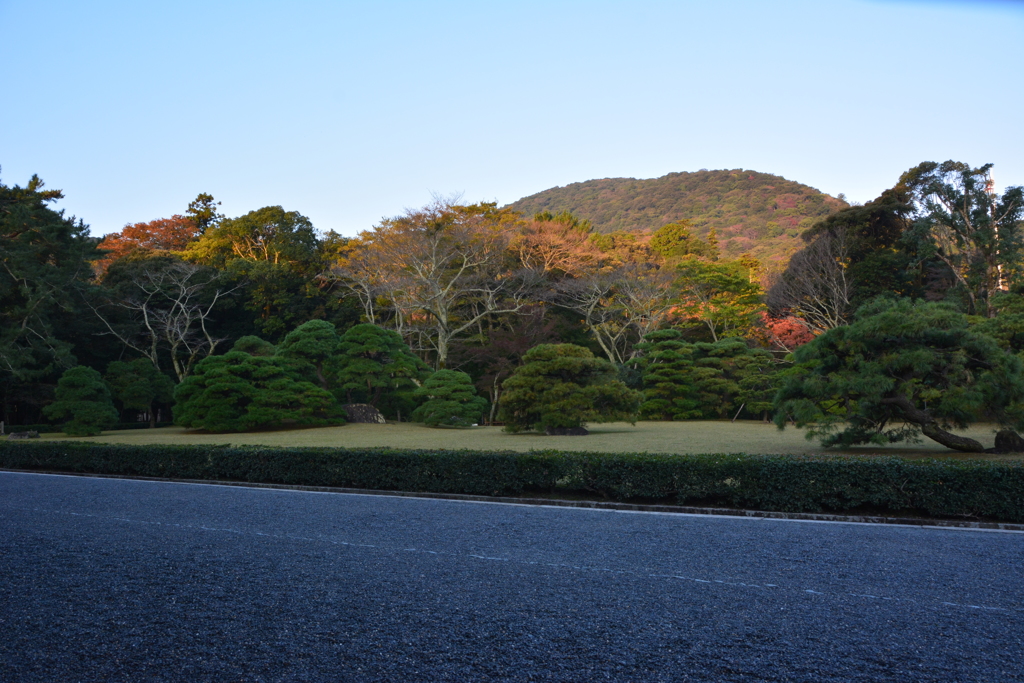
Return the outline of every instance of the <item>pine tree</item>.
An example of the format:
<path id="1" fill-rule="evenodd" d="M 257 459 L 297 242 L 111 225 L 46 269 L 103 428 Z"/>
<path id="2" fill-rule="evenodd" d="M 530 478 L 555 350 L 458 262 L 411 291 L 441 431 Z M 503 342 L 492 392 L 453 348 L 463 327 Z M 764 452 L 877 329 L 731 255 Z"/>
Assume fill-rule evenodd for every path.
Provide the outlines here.
<path id="1" fill-rule="evenodd" d="M 112 402 L 110 392 L 98 371 L 85 366 L 75 366 L 65 371 L 58 382 L 55 402 L 44 408 L 44 414 L 52 420 L 66 420 L 62 428 L 66 434 L 74 436 L 97 436 L 103 429 L 117 423 L 118 413 Z"/>
<path id="2" fill-rule="evenodd" d="M 431 426 L 469 426 L 478 422 L 487 405 L 486 399 L 476 395 L 476 390 L 469 375 L 463 372 L 443 369 L 434 372 L 413 394 L 427 400 L 412 413 L 412 420 Z"/>
<path id="3" fill-rule="evenodd" d="M 588 422 L 635 421 L 642 396 L 619 380 L 617 368 L 609 361 L 595 357 L 589 349 L 570 344 L 541 344 L 524 354 L 524 363 L 504 382 L 498 419 L 506 423 L 505 430 L 514 433 L 527 430 L 545 431 L 583 428 Z"/>
<path id="4" fill-rule="evenodd" d="M 150 426 L 155 428 L 156 416 L 153 403 L 170 403 L 173 399 L 174 382 L 156 368 L 148 359 L 141 358 L 130 362 L 116 361 L 109 364 L 105 378 L 115 397 L 124 408 L 147 412 L 150 417 Z"/>

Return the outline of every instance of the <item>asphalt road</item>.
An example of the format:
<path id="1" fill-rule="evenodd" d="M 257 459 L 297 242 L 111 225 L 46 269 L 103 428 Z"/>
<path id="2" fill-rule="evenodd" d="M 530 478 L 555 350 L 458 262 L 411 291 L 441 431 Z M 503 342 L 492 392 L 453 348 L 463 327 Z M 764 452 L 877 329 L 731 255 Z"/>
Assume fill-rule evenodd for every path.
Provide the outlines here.
<path id="1" fill-rule="evenodd" d="M 641 681 L 1024 681 L 1024 534 L 960 530 L 620 512 L 7 473 L 0 473 L 0 681 Z"/>

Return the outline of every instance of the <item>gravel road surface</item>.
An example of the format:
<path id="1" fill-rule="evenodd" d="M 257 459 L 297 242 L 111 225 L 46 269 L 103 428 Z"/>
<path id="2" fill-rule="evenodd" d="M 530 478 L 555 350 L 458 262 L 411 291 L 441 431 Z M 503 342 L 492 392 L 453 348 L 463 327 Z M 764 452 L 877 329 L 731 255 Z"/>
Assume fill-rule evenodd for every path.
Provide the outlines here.
<path id="1" fill-rule="evenodd" d="M 1024 681 L 1024 534 L 933 528 L 901 527 L 642 513 L 9 473 L 0 473 L 0 681 L 327 681 Z"/>

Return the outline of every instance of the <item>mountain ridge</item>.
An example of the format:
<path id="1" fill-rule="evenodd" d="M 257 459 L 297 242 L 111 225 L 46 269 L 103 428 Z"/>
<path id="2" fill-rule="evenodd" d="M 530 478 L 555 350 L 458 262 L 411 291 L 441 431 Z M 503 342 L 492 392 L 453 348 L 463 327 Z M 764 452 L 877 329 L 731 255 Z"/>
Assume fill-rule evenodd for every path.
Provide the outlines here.
<path id="1" fill-rule="evenodd" d="M 679 220 L 689 220 L 697 237 L 706 238 L 711 229 L 715 230 L 723 258 L 734 258 L 747 253 L 765 262 L 783 262 L 804 244 L 799 236 L 818 221 L 848 205 L 842 197 L 833 197 L 810 186 L 775 175 L 746 169 L 702 170 L 693 172 L 676 172 L 652 179 L 618 178 L 595 179 L 552 188 L 517 200 L 508 206 L 527 215 L 549 210 L 553 215 L 568 210 L 580 218 L 590 219 L 596 232 L 649 231 Z"/>

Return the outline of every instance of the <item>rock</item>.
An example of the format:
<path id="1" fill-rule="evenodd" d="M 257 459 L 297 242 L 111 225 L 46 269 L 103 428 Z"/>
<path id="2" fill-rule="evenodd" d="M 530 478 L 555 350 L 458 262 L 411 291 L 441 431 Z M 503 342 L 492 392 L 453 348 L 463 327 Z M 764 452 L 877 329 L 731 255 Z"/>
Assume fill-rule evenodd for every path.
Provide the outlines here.
<path id="1" fill-rule="evenodd" d="M 995 446 L 992 452 L 997 453 L 1024 453 L 1024 438 L 1012 429 L 1004 429 L 997 432 L 995 439 Z"/>
<path id="2" fill-rule="evenodd" d="M 347 415 L 347 421 L 354 423 L 368 423 L 385 424 L 386 421 L 382 414 L 374 407 L 368 404 L 346 404 L 343 407 Z"/>
<path id="3" fill-rule="evenodd" d="M 39 433 L 33 430 L 34 431 L 17 432 L 13 432 L 8 436 L 8 440 L 29 439 L 36 439 L 40 438 Z"/>
<path id="4" fill-rule="evenodd" d="M 585 428 L 581 427 L 569 428 L 556 428 L 550 427 L 545 430 L 547 435 L 581 436 L 589 435 L 589 431 Z"/>

